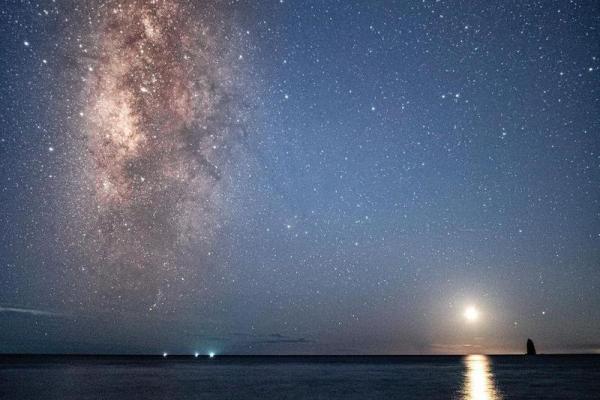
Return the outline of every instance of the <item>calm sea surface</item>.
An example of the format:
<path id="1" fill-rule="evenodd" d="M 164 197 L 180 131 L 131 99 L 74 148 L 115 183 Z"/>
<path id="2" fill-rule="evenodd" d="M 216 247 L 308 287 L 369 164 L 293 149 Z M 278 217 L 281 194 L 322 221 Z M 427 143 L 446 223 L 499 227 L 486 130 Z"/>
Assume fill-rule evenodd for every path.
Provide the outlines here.
<path id="1" fill-rule="evenodd" d="M 30 357 L 0 356 L 0 398 L 15 399 L 289 399 L 565 399 L 600 399 L 600 356 L 500 356 L 432 357 L 422 356 L 374 357 L 217 357 L 213 359 L 186 357 L 48 357 Z"/>

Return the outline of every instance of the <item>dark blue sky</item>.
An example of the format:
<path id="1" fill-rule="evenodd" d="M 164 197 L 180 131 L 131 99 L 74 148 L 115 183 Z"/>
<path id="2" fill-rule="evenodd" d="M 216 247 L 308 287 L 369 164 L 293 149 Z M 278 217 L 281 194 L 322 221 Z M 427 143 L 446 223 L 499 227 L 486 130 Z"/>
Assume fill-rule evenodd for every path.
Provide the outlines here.
<path id="1" fill-rule="evenodd" d="M 154 5 L 141 1 L 78 2 L 7 2 L 1 8 L 0 207 L 0 352 L 127 352 L 328 353 L 450 353 L 523 351 L 525 338 L 532 336 L 541 352 L 599 352 L 600 310 L 599 129 L 600 11 L 596 2 L 309 2 L 278 1 L 201 4 L 170 0 Z M 468 306 L 476 307 L 480 317 L 470 322 L 462 315 Z"/>

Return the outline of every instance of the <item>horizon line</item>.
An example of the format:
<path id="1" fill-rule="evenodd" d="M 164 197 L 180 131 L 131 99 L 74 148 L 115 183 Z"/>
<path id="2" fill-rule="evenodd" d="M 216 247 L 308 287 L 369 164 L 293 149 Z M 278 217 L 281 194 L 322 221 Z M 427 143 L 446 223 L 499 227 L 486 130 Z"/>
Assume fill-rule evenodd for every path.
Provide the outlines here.
<path id="1" fill-rule="evenodd" d="M 271 353 L 259 354 L 242 354 L 230 353 L 214 354 L 214 358 L 223 357 L 323 357 L 463 357 L 473 355 L 498 356 L 526 356 L 530 357 L 543 356 L 562 356 L 585 355 L 591 355 L 600 356 L 600 353 L 590 352 L 560 352 L 538 353 L 532 356 L 525 353 L 515 353 L 469 353 L 451 354 L 447 353 L 443 354 L 419 354 L 413 353 L 401 354 L 397 353 L 385 354 L 360 354 L 356 353 L 334 354 L 319 353 L 307 354 L 275 354 Z M 164 355 L 164 353 L 20 353 L 13 352 L 9 353 L 0 353 L 0 357 L 11 356 L 56 356 L 79 357 L 149 357 L 162 359 L 167 358 L 213 358 L 207 353 L 199 353 L 197 357 L 194 353 L 176 353 Z"/>

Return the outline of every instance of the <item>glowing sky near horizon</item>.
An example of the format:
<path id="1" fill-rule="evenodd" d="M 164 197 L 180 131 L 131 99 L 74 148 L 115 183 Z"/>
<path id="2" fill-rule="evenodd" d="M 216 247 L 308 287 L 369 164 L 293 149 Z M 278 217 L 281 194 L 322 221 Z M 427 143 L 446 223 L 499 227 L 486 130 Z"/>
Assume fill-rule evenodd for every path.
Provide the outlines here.
<path id="1" fill-rule="evenodd" d="M 0 122 L 0 352 L 274 353 L 448 353 L 523 352 L 526 338 L 531 337 L 541 351 L 600 351 L 597 333 L 600 329 L 600 131 L 600 11 L 594 2 L 418 2 L 279 1 L 201 2 L 188 0 L 10 1 L 0 7 L 0 32 L 2 36 Z"/>

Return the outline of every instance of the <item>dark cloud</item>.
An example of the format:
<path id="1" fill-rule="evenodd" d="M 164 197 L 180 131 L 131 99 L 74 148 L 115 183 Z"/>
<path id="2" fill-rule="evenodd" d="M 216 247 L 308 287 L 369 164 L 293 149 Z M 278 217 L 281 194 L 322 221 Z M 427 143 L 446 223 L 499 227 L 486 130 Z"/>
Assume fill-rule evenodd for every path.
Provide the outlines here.
<path id="1" fill-rule="evenodd" d="M 256 340 L 250 343 L 258 345 L 261 344 L 300 344 L 315 343 L 314 340 L 303 337 L 293 337 L 285 335 L 278 333 L 273 333 L 268 335 L 263 339 Z"/>

